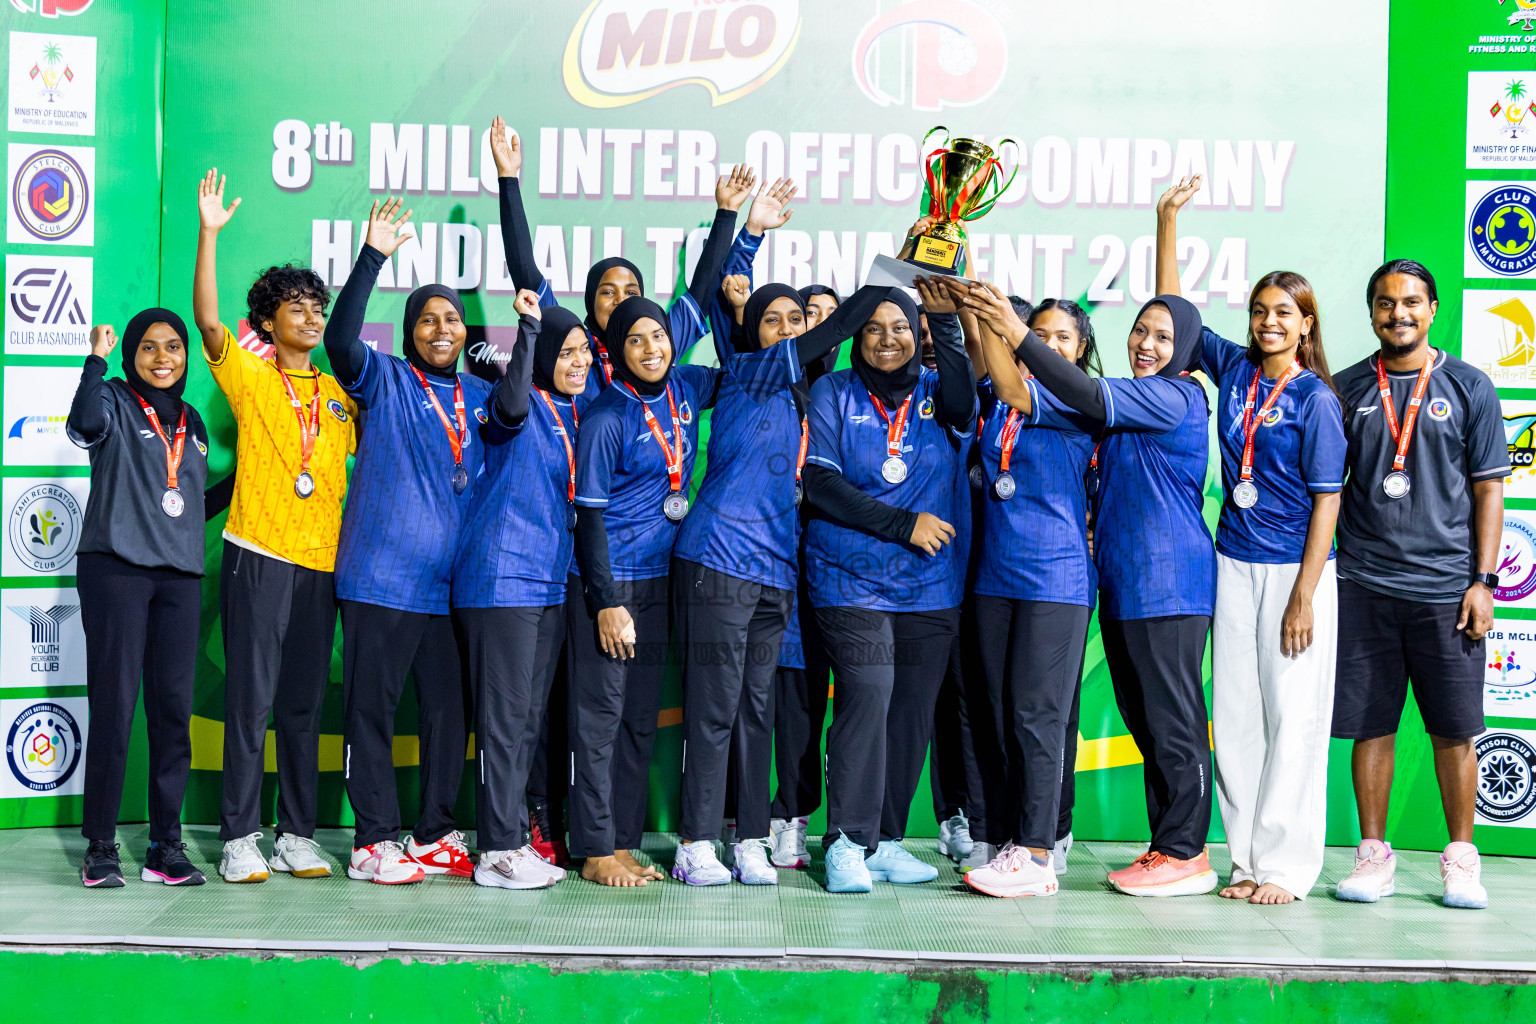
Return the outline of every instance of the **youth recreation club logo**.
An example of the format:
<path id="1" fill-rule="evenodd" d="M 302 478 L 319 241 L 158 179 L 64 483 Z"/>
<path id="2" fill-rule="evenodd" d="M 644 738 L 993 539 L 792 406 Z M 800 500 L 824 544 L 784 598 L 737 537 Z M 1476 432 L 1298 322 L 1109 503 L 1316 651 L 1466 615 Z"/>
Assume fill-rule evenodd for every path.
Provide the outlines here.
<path id="1" fill-rule="evenodd" d="M 728 103 L 757 89 L 781 69 L 793 51 L 802 27 L 798 0 L 759 0 L 753 3 L 701 4 L 696 0 L 593 0 L 576 22 L 563 52 L 562 75 L 568 94 L 587 107 L 608 108 L 631 104 L 682 85 L 697 85 L 709 91 L 713 107 Z"/>
<path id="2" fill-rule="evenodd" d="M 937 111 L 947 106 L 968 106 L 988 98 L 1000 87 L 1007 69 L 1007 35 L 994 10 L 1006 19 L 1009 10 L 1000 3 L 984 5 L 956 0 L 914 0 L 873 16 L 859 31 L 852 54 L 852 72 L 859 90 L 879 106 L 909 105 L 917 111 Z"/>
<path id="3" fill-rule="evenodd" d="M 86 169 L 71 153 L 62 148 L 49 148 L 36 151 L 25 157 L 12 175 L 11 204 L 15 224 L 24 229 L 31 239 L 13 232 L 7 236 L 9 241 L 30 241 L 59 242 L 69 238 L 87 221 L 91 198 Z M 80 238 L 77 244 L 90 244 L 90 238 Z"/>
<path id="4" fill-rule="evenodd" d="M 20 561 L 35 573 L 56 574 L 73 558 L 80 539 L 82 514 L 79 502 L 71 492 L 59 484 L 43 483 L 27 489 L 15 501 L 8 518 L 8 538 L 13 552 Z"/>
<path id="5" fill-rule="evenodd" d="M 58 703 L 43 701 L 28 706 L 11 721 L 7 734 L 6 755 L 11 774 L 25 789 L 34 793 L 50 793 L 66 785 L 80 764 L 84 746 L 82 730 L 73 715 Z"/>
<path id="6" fill-rule="evenodd" d="M 1536 807 L 1536 749 L 1529 740 L 1530 733 L 1518 734 L 1511 731 L 1487 732 L 1474 743 L 1477 760 L 1477 785 L 1475 807 L 1478 816 L 1490 824 L 1505 825 L 1519 825 Z"/>

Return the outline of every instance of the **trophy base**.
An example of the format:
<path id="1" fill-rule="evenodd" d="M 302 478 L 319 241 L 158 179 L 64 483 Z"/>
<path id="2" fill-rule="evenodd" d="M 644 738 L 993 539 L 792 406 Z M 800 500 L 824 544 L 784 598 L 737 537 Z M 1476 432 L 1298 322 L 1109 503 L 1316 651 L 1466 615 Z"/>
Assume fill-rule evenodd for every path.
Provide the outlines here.
<path id="1" fill-rule="evenodd" d="M 901 260 L 885 255 L 876 255 L 872 261 L 864 283 L 871 286 L 913 288 L 915 280 L 920 277 L 939 276 L 950 276 L 968 280 L 954 270 L 944 270 L 911 260 Z"/>
<path id="2" fill-rule="evenodd" d="M 965 271 L 965 243 L 933 234 L 925 234 L 914 239 L 914 249 L 907 261 L 932 273 L 959 275 Z"/>

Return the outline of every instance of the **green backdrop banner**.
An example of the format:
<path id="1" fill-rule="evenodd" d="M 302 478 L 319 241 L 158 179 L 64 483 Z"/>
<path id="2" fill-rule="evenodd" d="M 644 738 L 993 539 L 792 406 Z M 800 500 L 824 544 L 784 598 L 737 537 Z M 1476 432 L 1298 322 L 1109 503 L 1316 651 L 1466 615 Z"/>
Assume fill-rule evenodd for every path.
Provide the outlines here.
<path id="1" fill-rule="evenodd" d="M 11 191 L 19 150 L 94 147 L 95 239 L 16 237 L 17 205 L 8 209 L 5 420 L 43 416 L 5 444 L 6 512 L 47 509 L 65 526 L 87 498 L 83 462 L 46 418 L 63 417 L 84 328 L 157 301 L 189 313 L 196 182 L 213 165 L 229 176 L 229 194 L 245 201 L 222 235 L 221 307 L 233 327 L 246 288 L 262 267 L 293 259 L 313 266 L 338 287 L 348 274 L 370 203 L 387 193 L 406 194 L 418 236 L 387 264 L 368 314 L 370 342 L 395 352 L 404 294 L 424 281 L 459 287 L 491 343 L 514 320 L 487 140 L 491 117 L 503 115 L 521 137 L 536 253 L 560 299 L 578 308 L 587 266 L 604 255 L 625 254 L 664 299 L 687 274 L 711 214 L 714 175 L 731 163 L 802 185 L 792 222 L 773 233 L 757 259 L 757 280 L 855 288 L 877 253 L 892 253 L 920 209 L 922 136 L 936 124 L 957 134 L 1016 140 L 1001 156 L 1018 175 L 994 212 L 972 226 L 975 271 L 1036 300 L 1050 295 L 1086 296 L 1109 373 L 1126 373 L 1123 338 L 1134 310 L 1152 292 L 1153 203 L 1169 181 L 1201 172 L 1208 186 L 1185 213 L 1179 245 L 1185 291 L 1221 333 L 1241 337 L 1249 281 L 1271 268 L 1297 268 L 1318 291 L 1335 366 L 1356 361 L 1374 346 L 1359 291 L 1387 247 L 1421 255 L 1451 284 L 1461 234 L 1462 77 L 1532 63 L 1524 53 L 1473 53 L 1484 36 L 1525 38 L 1496 0 L 1442 9 L 1417 1 L 1191 2 L 1177 14 L 1129 0 L 1109 0 L 1092 11 L 1043 2 L 872 0 L 838 6 L 837 15 L 795 0 L 599 0 L 584 5 L 378 1 L 366 13 L 279 0 L 256 7 L 20 0 L 1 15 L 11 33 Z M 35 704 L 69 713 L 41 731 L 57 739 L 61 767 L 87 738 L 70 559 L 5 551 L 4 729 Z M 1115 709 L 1095 626 L 1088 644 L 1077 785 L 1079 834 L 1106 838 L 1146 836 L 1139 755 Z M 66 137 L 68 116 L 15 116 L 17 89 L 46 110 L 37 77 L 18 72 L 17 38 L 60 31 L 95 40 L 95 136 Z M 194 769 L 187 818 L 215 820 L 223 733 L 216 586 L 219 520 L 211 524 L 194 723 Z M 1399 766 L 1394 838 L 1401 844 L 1439 847 L 1444 833 L 1419 723 L 1410 712 Z M 76 821 L 80 773 L 6 773 L 0 825 Z M 39 299 L 48 286 L 12 280 L 35 262 L 75 260 L 70 275 L 96 271 L 95 305 L 76 321 Z M 681 693 L 670 679 L 652 781 L 652 820 L 668 828 L 675 818 Z M 210 424 L 216 475 L 231 465 L 234 429 L 221 395 L 195 363 L 188 393 Z M 334 823 L 350 820 L 340 780 L 339 682 L 326 704 L 323 812 Z M 1330 842 L 1356 837 L 1346 747 L 1336 744 L 1330 781 Z M 401 708 L 396 749 L 407 821 L 414 801 L 414 708 Z M 1479 842 L 1493 852 L 1535 850 L 1524 827 L 1536 817 L 1480 826 Z M 13 325 L 14 294 L 63 340 L 30 345 Z M 310 43 L 289 53 L 266 46 L 273 24 L 300 26 Z M 1444 344 L 1460 326 L 1447 293 L 1436 334 Z M 1521 715 L 1507 700 L 1492 725 L 1518 736 Z M 129 780 L 124 816 L 143 816 L 138 772 Z M 1476 177 L 1520 178 L 1516 164 L 1480 164 Z M 921 795 L 913 811 L 915 835 L 934 827 Z M 81 78 L 58 78 L 58 108 Z"/>

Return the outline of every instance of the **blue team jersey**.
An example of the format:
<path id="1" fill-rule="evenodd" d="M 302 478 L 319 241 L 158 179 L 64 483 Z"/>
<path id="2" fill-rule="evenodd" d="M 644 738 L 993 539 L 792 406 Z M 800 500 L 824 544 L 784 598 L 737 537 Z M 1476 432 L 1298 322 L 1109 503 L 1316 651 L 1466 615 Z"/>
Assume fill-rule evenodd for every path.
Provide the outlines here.
<path id="1" fill-rule="evenodd" d="M 796 584 L 799 517 L 794 501 L 795 476 L 802 426 L 791 388 L 800 371 L 795 338 L 791 338 L 768 348 L 728 357 L 710 418 L 711 427 L 707 465 L 692 511 L 682 525 L 675 548 L 676 557 L 697 562 L 725 575 L 781 589 L 792 589 Z"/>
<path id="2" fill-rule="evenodd" d="M 717 287 L 708 315 L 710 329 L 719 364 L 724 367 L 732 353 L 731 334 L 734 323 L 734 312 Z M 736 275 L 752 276 L 755 257 L 764 237 L 750 234 L 743 228 L 737 235 L 723 265 L 721 279 L 722 286 L 725 277 Z"/>
<path id="3" fill-rule="evenodd" d="M 1100 485 L 1094 516 L 1094 551 L 1102 596 L 1101 616 L 1115 621 L 1178 615 L 1212 615 L 1215 585 L 1214 548 L 1202 514 L 1204 484 L 1208 459 L 1208 412 L 1202 387 L 1195 380 L 1151 376 L 1140 378 L 1099 378 L 1107 409 L 1106 431 L 1099 452 Z"/>
<path id="4" fill-rule="evenodd" d="M 465 523 L 454 570 L 452 591 L 453 607 L 542 607 L 564 603 L 569 567 L 573 560 L 574 535 L 569 526 L 569 463 L 565 442 L 568 437 L 574 454 L 577 424 L 570 397 L 551 391 L 554 413 L 536 391 L 530 393 L 528 415 L 516 429 L 502 423 L 492 402 L 491 421 L 483 430 L 485 471 L 476 488 Z"/>
<path id="5" fill-rule="evenodd" d="M 838 473 L 861 491 L 896 508 L 929 513 L 956 527 L 968 510 L 958 507 L 957 494 L 963 463 L 960 454 L 965 435 L 958 434 L 935 419 L 939 374 L 924 368 L 916 386 L 902 449 L 908 472 L 902 483 L 886 482 L 880 469 L 888 457 L 886 420 L 880 415 L 863 383 L 851 369 L 826 374 L 812 387 L 809 416 L 809 461 Z M 952 543 L 934 557 L 904 542 L 886 540 L 867 531 L 818 517 L 807 526 L 807 572 L 810 596 L 814 607 L 853 606 L 892 612 L 943 610 L 959 606 L 963 591 L 963 560 Z"/>
<path id="6" fill-rule="evenodd" d="M 1093 606 L 1098 580 L 1088 548 L 1086 533 L 1088 499 L 1085 479 L 1095 442 L 1096 425 L 1061 403 L 1034 379 L 1027 380 L 1033 412 L 1016 420 L 1019 426 L 1010 457 L 1009 471 L 1018 487 L 1010 501 L 998 500 L 992 486 L 999 474 L 1004 429 L 1011 409 L 998 399 L 986 419 L 980 435 L 981 456 L 987 489 L 975 498 L 984 504 L 982 551 L 974 588 L 977 594 L 1013 599 Z"/>
<path id="7" fill-rule="evenodd" d="M 667 310 L 675 360 L 679 363 L 709 329 L 710 325 L 699 306 L 687 292 L 681 292 Z M 600 354 L 605 348 L 588 327 L 587 333 L 593 361 L 585 392 L 593 398 L 609 384 L 610 375 Z M 560 305 L 546 279 L 542 278 L 538 292 L 540 306 L 546 308 Z"/>
<path id="8" fill-rule="evenodd" d="M 665 456 L 647 424 L 643 409 L 648 405 L 669 446 L 682 445 L 682 486 L 686 493 L 697 450 L 699 413 L 711 403 L 720 370 L 676 364 L 670 373 L 670 389 L 678 408 L 679 424 L 675 435 L 666 393 L 642 400 L 624 385 L 607 386 L 584 414 L 579 434 L 576 504 L 585 508 L 603 509 L 613 578 L 622 582 L 666 577 L 680 524 L 667 519 L 662 506 L 671 490 Z"/>
<path id="9" fill-rule="evenodd" d="M 367 349 L 358 381 L 341 383 L 359 406 L 362 431 L 342 521 L 336 565 L 336 591 L 338 598 L 416 612 L 445 615 L 450 609 L 450 582 L 461 529 L 483 462 L 483 446 L 477 438 L 478 427 L 486 422 L 491 384 L 467 373 L 457 375 L 463 386 L 467 428 L 462 457 L 472 485 L 456 495 L 452 486 L 454 459 L 448 434 L 415 373 L 405 360 Z M 429 375 L 427 379 L 450 422 L 454 423 L 454 383 Z"/>
<path id="10" fill-rule="evenodd" d="M 1219 394 L 1217 420 L 1225 498 L 1217 531 L 1216 548 L 1228 557 L 1249 563 L 1280 564 L 1301 562 L 1312 511 L 1311 495 L 1342 490 L 1347 447 L 1340 401 L 1330 388 L 1309 370 L 1293 378 L 1255 430 L 1252 479 L 1258 490 L 1258 503 L 1244 510 L 1231 500 L 1232 489 L 1239 483 L 1244 445 L 1244 408 L 1256 366 L 1248 360 L 1246 350 L 1205 328 L 1203 335 L 1202 368 L 1215 383 Z M 1276 379 L 1261 377 L 1255 401 L 1255 417 L 1271 394 Z"/>

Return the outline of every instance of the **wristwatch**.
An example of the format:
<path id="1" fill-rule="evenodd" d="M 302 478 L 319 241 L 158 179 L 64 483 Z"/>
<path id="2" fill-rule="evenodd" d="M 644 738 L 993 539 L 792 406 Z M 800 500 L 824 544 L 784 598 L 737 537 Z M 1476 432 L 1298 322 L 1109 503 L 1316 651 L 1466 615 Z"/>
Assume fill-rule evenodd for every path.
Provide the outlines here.
<path id="1" fill-rule="evenodd" d="M 1499 576 L 1494 573 L 1474 573 L 1472 576 L 1472 583 L 1482 583 L 1487 586 L 1490 590 L 1497 589 L 1499 584 Z"/>

